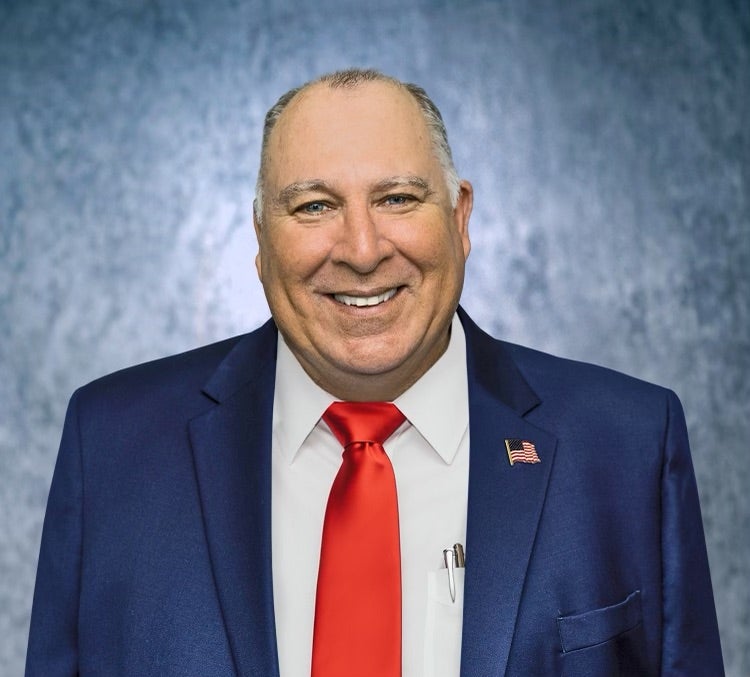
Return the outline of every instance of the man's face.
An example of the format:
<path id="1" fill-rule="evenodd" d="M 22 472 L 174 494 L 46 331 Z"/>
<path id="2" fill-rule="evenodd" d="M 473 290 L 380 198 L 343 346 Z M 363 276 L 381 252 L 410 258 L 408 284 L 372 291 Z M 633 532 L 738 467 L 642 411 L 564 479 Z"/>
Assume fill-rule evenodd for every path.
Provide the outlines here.
<path id="1" fill-rule="evenodd" d="M 457 207 L 451 207 L 443 172 L 433 152 L 427 127 L 416 104 L 408 93 L 389 83 L 372 82 L 350 89 L 330 89 L 327 84 L 314 85 L 296 97 L 278 120 L 269 140 L 262 223 L 255 225 L 260 249 L 255 262 L 274 318 L 289 347 L 315 382 L 338 398 L 353 400 L 392 400 L 414 383 L 441 355 L 448 344 L 450 323 L 461 292 L 465 263 L 470 247 L 467 229 L 472 200 L 471 185 L 462 181 Z"/>

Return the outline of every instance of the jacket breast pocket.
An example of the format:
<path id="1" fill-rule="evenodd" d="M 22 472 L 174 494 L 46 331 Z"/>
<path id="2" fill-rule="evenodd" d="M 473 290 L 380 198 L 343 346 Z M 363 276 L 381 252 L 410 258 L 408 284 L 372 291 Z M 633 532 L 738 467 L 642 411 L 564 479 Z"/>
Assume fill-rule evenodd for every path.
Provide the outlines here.
<path id="1" fill-rule="evenodd" d="M 574 615 L 558 617 L 557 622 L 563 653 L 566 653 L 605 642 L 632 629 L 642 621 L 640 591 L 635 591 L 624 600 L 616 604 Z"/>
<path id="2" fill-rule="evenodd" d="M 621 677 L 632 675 L 644 676 L 650 674 L 646 652 L 646 645 L 642 622 L 641 593 L 638 589 L 621 601 L 610 606 L 571 615 L 558 617 L 557 622 L 562 651 L 560 675 L 584 675 L 608 677 Z"/>

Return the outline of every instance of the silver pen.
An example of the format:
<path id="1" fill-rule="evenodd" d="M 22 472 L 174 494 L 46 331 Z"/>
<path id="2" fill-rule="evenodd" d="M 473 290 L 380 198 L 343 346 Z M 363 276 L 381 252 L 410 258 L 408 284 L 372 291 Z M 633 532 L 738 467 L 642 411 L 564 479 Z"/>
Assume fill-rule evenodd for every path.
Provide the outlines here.
<path id="1" fill-rule="evenodd" d="M 452 548 L 443 549 L 444 560 L 448 574 L 449 590 L 452 602 L 455 603 L 456 595 L 455 568 L 465 568 L 465 559 L 463 547 L 460 543 L 456 543 Z"/>

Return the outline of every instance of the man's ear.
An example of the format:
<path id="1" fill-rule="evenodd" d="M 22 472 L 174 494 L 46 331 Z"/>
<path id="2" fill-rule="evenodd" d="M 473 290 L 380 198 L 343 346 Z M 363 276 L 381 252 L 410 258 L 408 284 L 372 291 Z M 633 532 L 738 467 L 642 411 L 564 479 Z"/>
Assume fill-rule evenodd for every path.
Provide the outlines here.
<path id="1" fill-rule="evenodd" d="M 469 235 L 469 221 L 473 206 L 473 188 L 470 182 L 466 180 L 461 180 L 459 184 L 459 192 L 456 205 L 454 208 L 454 217 L 457 228 L 462 241 L 465 259 L 468 257 L 471 247 Z"/>
<path id="2" fill-rule="evenodd" d="M 253 224 L 256 236 L 258 247 L 258 251 L 255 258 L 255 264 L 257 273 L 260 281 L 263 282 L 262 269 L 262 263 L 261 252 L 262 248 L 261 243 L 261 226 L 258 215 L 255 202 L 254 201 L 253 210 Z"/>

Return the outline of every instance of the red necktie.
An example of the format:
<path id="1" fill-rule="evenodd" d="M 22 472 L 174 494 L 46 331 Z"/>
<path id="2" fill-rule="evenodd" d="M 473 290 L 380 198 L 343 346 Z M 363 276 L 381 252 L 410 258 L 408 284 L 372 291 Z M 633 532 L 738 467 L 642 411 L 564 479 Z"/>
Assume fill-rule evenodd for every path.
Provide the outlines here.
<path id="1" fill-rule="evenodd" d="M 312 677 L 401 677 L 401 574 L 398 508 L 394 472 L 382 444 L 406 418 L 391 402 L 334 402 L 323 415 L 323 419 L 344 447 L 342 464 L 332 485 L 325 514 L 317 588 L 312 661 Z"/>

